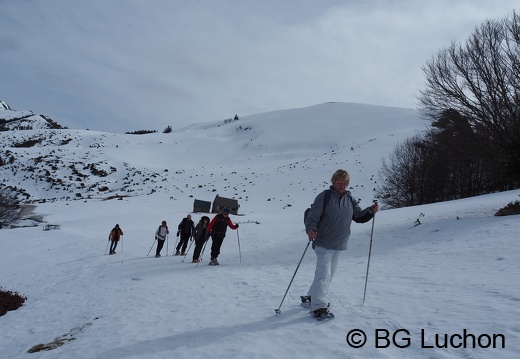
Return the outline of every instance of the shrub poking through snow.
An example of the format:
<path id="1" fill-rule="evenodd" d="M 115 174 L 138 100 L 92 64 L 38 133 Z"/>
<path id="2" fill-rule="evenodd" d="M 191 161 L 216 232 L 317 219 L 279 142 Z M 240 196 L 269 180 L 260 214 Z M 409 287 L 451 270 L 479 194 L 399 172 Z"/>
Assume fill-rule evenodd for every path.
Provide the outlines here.
<path id="1" fill-rule="evenodd" d="M 494 216 L 502 216 L 515 215 L 520 214 L 520 201 L 514 201 L 516 202 L 511 202 L 506 206 L 502 208 L 494 214 L 496 215 Z"/>
<path id="2" fill-rule="evenodd" d="M 0 286 L 0 316 L 4 315 L 9 311 L 15 310 L 22 306 L 27 298 L 23 296 L 16 292 L 5 290 Z"/>

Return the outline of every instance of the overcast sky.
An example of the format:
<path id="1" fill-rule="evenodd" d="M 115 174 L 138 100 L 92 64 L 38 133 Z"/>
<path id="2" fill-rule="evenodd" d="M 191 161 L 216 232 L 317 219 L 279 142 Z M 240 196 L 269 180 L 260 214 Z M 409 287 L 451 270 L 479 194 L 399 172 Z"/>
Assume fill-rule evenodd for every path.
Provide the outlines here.
<path id="1" fill-rule="evenodd" d="M 484 20 L 501 18 L 520 8 L 517 0 L 283 0 L 0 0 L 0 98 L 14 109 L 46 114 L 61 124 L 73 128 L 117 132 L 150 129 L 161 131 L 170 124 L 174 129 L 193 123 L 211 121 L 275 110 L 309 106 L 329 101 L 350 102 L 416 108 L 418 91 L 424 87 L 423 64 L 451 41 L 463 42 Z"/>

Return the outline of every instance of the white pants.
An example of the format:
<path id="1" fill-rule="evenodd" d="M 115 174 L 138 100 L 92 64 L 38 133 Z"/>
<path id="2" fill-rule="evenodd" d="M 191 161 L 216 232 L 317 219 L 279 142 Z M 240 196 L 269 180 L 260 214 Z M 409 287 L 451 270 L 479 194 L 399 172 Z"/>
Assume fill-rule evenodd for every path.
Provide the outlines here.
<path id="1" fill-rule="evenodd" d="M 316 254 L 317 260 L 314 280 L 307 294 L 311 297 L 311 311 L 322 308 L 327 308 L 329 303 L 328 297 L 329 287 L 331 281 L 336 271 L 339 257 L 341 250 L 332 250 L 317 246 L 316 246 L 314 250 Z"/>

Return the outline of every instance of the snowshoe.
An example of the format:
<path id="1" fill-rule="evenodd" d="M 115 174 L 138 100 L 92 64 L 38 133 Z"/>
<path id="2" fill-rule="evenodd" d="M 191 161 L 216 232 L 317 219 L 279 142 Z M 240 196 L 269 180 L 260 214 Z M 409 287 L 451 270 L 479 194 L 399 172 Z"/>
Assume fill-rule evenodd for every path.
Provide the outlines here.
<path id="1" fill-rule="evenodd" d="M 209 263 L 209 265 L 214 266 L 219 265 L 219 263 L 217 259 L 215 258 L 213 258 Z"/>
<path id="2" fill-rule="evenodd" d="M 329 308 L 320 308 L 312 312 L 312 316 L 319 321 L 328 320 L 328 319 L 332 319 L 334 318 L 334 314 L 327 309 Z"/>

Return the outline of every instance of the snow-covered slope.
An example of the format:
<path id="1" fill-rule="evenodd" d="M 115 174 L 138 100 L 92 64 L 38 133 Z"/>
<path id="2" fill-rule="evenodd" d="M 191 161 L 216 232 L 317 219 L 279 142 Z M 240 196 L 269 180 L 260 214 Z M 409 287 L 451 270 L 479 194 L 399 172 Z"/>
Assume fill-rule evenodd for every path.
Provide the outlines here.
<path id="1" fill-rule="evenodd" d="M 48 169 L 51 177 L 67 183 L 55 186 L 32 178 L 28 169 L 2 173 L 2 180 L 22 185 L 37 198 L 57 198 L 78 192 L 80 200 L 59 200 L 36 204 L 35 211 L 48 223 L 62 226 L 60 230 L 42 231 L 42 227 L 0 230 L 0 286 L 27 296 L 25 306 L 0 317 L 0 359 L 51 358 L 297 358 L 431 358 L 514 359 L 520 351 L 520 303 L 518 234 L 520 226 L 519 216 L 493 217 L 494 212 L 520 196 L 520 190 L 443 203 L 381 211 L 374 219 L 373 243 L 365 304 L 362 300 L 372 224 L 353 224 L 348 250 L 341 257 L 336 277 L 332 281 L 330 299 L 335 320 L 318 323 L 299 304 L 299 296 L 305 294 L 312 280 L 316 256 L 309 248 L 281 308 L 282 315 L 275 314 L 307 244 L 303 226 L 303 211 L 329 182 L 332 172 L 341 167 L 351 172 L 351 190 L 364 207 L 370 204 L 381 158 L 400 140 L 421 130 L 424 125 L 413 111 L 346 104 L 325 104 L 312 107 L 241 118 L 237 121 L 197 124 L 166 134 L 135 136 L 83 131 L 35 131 L 22 134 L 1 133 L 6 144 L 45 135 L 47 146 L 40 143 L 28 148 L 1 147 L 17 155 L 14 164 L 32 161 L 36 173 Z M 217 195 L 239 198 L 241 216 L 230 217 L 241 224 L 238 231 L 228 230 L 217 267 L 207 266 L 209 246 L 200 265 L 191 264 L 192 247 L 186 259 L 172 255 L 177 225 L 192 209 L 194 197 L 210 201 Z M 154 258 L 154 232 L 163 219 L 168 221 L 171 233 L 160 258 Z M 106 255 L 108 232 L 118 222 L 125 233 L 115 256 Z M 116 193 L 129 194 L 119 200 L 102 200 Z M 86 185 L 69 190 L 78 176 Z M 93 175 L 91 163 L 108 176 Z M 366 334 L 367 341 L 361 349 L 354 347 Z M 38 346 L 54 350 L 27 353 Z M 48 164 L 39 168 L 38 155 Z M 471 336 L 463 343 L 460 337 L 465 333 Z M 203 214 L 194 213 L 197 222 Z M 413 226 L 418 217 L 422 224 Z"/>
<path id="2" fill-rule="evenodd" d="M 49 117 L 45 115 L 37 115 L 30 111 L 21 111 L 13 110 L 5 101 L 0 101 L 0 131 L 26 130 L 53 129 L 59 129 L 64 127 L 54 121 Z"/>
<path id="3" fill-rule="evenodd" d="M 287 174 L 286 183 L 276 183 L 277 191 L 272 191 L 271 198 L 289 205 L 294 199 L 286 193 L 289 187 L 297 186 L 302 190 L 316 190 L 326 185 L 328 178 L 323 178 L 323 171 L 330 172 L 337 167 L 346 167 L 352 172 L 354 187 L 364 186 L 357 196 L 372 198 L 382 157 L 390 152 L 399 141 L 423 129 L 425 125 L 414 110 L 376 106 L 339 103 L 327 103 L 306 108 L 280 111 L 248 116 L 239 119 L 197 124 L 165 134 L 131 135 L 105 133 L 83 130 L 12 131 L 0 133 L 1 156 L 8 164 L 0 168 L 3 183 L 24 189 L 26 201 L 70 199 L 104 198 L 117 195 L 139 195 L 160 192 L 176 198 L 190 196 L 207 197 L 215 191 L 226 197 L 240 197 L 247 200 L 258 192 L 255 188 L 262 187 L 262 192 L 273 186 L 272 176 L 276 172 Z M 290 173 L 293 168 L 306 168 L 306 178 L 291 178 Z M 228 185 L 220 186 L 215 179 L 223 177 Z M 255 170 L 251 170 L 251 162 L 255 163 Z"/>

